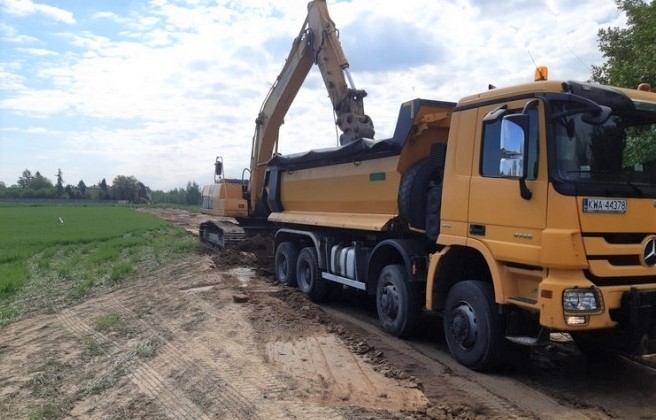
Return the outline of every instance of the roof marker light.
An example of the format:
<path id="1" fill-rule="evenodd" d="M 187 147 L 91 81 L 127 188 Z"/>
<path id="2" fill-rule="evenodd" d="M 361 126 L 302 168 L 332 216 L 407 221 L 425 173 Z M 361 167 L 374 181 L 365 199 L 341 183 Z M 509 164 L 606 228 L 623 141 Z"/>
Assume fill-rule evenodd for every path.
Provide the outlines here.
<path id="1" fill-rule="evenodd" d="M 534 81 L 544 81 L 548 80 L 548 67 L 544 66 L 537 66 L 535 72 L 534 77 Z"/>

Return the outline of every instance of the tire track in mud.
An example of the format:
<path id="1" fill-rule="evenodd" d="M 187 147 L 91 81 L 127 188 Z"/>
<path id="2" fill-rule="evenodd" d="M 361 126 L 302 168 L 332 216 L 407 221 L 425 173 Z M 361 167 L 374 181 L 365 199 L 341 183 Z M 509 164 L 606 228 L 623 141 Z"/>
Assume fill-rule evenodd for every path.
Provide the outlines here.
<path id="1" fill-rule="evenodd" d="M 216 393 L 213 397 L 213 414 L 231 418 L 246 419 L 257 418 L 253 415 L 256 411 L 254 404 L 221 375 L 216 374 L 216 366 L 208 362 L 210 354 L 198 354 L 199 342 L 205 341 L 204 336 L 188 341 L 172 343 L 167 337 L 184 337 L 188 335 L 176 323 L 176 319 L 169 322 L 163 314 L 151 313 L 154 318 L 149 322 L 141 318 L 113 295 L 108 303 L 109 309 L 124 316 L 137 325 L 146 336 L 155 337 L 161 346 L 152 363 L 142 363 L 131 377 L 145 393 L 173 411 L 178 401 L 188 408 L 187 413 L 194 418 L 208 415 L 187 397 L 182 395 L 175 381 L 167 380 L 162 376 L 171 376 L 174 371 L 201 373 L 201 377 L 194 380 L 197 385 L 199 381 L 209 387 L 215 386 Z M 174 302 L 176 294 L 180 294 L 179 290 L 171 288 L 158 296 L 158 307 L 165 307 L 166 303 Z M 159 330 L 164 327 L 168 330 L 163 333 Z M 169 297 L 162 300 L 162 296 Z M 128 298 L 126 304 L 132 299 Z"/>
<path id="2" fill-rule="evenodd" d="M 273 373 L 263 365 L 259 348 L 255 340 L 255 334 L 250 323 L 246 322 L 248 318 L 248 309 L 240 306 L 229 306 L 219 309 L 200 297 L 192 294 L 195 303 L 201 306 L 219 323 L 234 326 L 237 321 L 243 321 L 238 326 L 240 338 L 231 341 L 232 347 L 228 354 L 239 355 L 241 360 L 237 363 L 231 358 L 222 357 L 222 349 L 226 347 L 225 337 L 221 337 L 215 334 L 195 337 L 190 345 L 203 355 L 199 359 L 210 369 L 220 371 L 223 377 L 231 378 L 230 383 L 231 387 L 238 392 L 239 398 L 245 398 L 249 401 L 258 403 L 253 406 L 258 418 L 286 419 L 291 418 L 314 418 L 339 419 L 344 418 L 330 407 L 314 406 L 312 403 L 283 400 L 286 394 L 293 391 L 280 376 Z M 221 329 L 221 324 L 216 326 Z"/>
<path id="3" fill-rule="evenodd" d="M 304 418 L 308 416 L 337 419 L 343 418 L 331 409 L 281 400 L 289 388 L 282 380 L 262 365 L 254 335 L 244 308 L 228 304 L 221 309 L 199 296 L 202 294 L 165 287 L 157 293 L 157 308 L 165 308 L 169 304 L 176 305 L 193 303 L 211 318 L 209 324 L 215 324 L 200 334 L 196 330 L 191 338 L 181 327 L 179 320 L 169 318 L 157 310 L 149 314 L 150 319 L 145 320 L 128 307 L 133 299 L 139 292 L 121 300 L 116 294 L 109 294 L 105 308 L 122 316 L 138 327 L 142 335 L 156 338 L 162 346 L 151 362 L 139 365 L 131 377 L 145 394 L 157 400 L 160 404 L 174 413 L 171 407 L 181 396 L 175 393 L 183 379 L 169 381 L 164 378 L 174 376 L 174 371 L 193 372 L 195 386 L 213 390 L 211 405 L 202 414 L 221 418 L 250 419 L 266 418 L 281 419 L 292 417 Z M 226 340 L 225 325 L 230 326 L 238 336 Z M 188 399 L 181 404 L 193 412 L 192 417 L 198 417 L 198 411 L 191 409 L 193 402 Z M 188 274 L 187 279 L 198 281 L 198 276 Z M 166 337 L 180 337 L 172 343 Z M 224 334 L 215 334 L 222 329 Z M 235 355 L 239 355 L 239 360 L 235 360 Z M 160 331 L 165 325 L 166 331 Z"/>
<path id="4" fill-rule="evenodd" d="M 461 366 L 446 354 L 438 356 L 439 351 L 424 344 L 401 340 L 387 335 L 376 325 L 372 325 L 369 321 L 353 317 L 342 311 L 326 307 L 326 311 L 337 319 L 348 324 L 361 331 L 376 348 L 383 349 L 388 358 L 395 353 L 402 355 L 403 363 L 410 373 L 418 376 L 422 381 L 427 397 L 439 397 L 441 388 L 445 387 L 459 390 L 468 400 L 480 403 L 495 413 L 501 413 L 509 418 L 573 419 L 607 418 L 602 414 L 589 416 L 585 413 L 564 406 L 548 396 L 523 384 L 492 375 L 473 372 Z M 421 367 L 420 371 L 413 372 L 415 366 Z M 501 414 L 490 414 L 495 417 Z"/>
<path id="5" fill-rule="evenodd" d="M 13 347 L 17 348 L 43 341 L 45 337 L 52 334 L 51 328 L 56 322 L 49 317 L 48 321 L 44 323 L 38 322 L 46 317 L 40 316 L 32 320 L 26 320 L 18 321 L 8 325 L 3 332 L 3 335 L 11 335 L 11 337 L 7 339 L 3 339 L 2 346 Z M 25 328 L 25 325 L 28 321 L 31 324 L 29 328 Z"/>
<path id="6" fill-rule="evenodd" d="M 320 401 L 332 401 L 337 405 L 348 405 L 355 401 L 355 405 L 367 409 L 421 411 L 427 407 L 428 400 L 416 384 L 409 381 L 402 384 L 396 380 L 384 377 L 382 372 L 376 371 L 374 367 L 343 347 L 343 342 L 335 335 L 314 335 L 291 341 L 282 340 L 268 343 L 266 349 L 270 359 L 282 369 L 303 380 L 306 393 L 320 396 Z"/>
<path id="7" fill-rule="evenodd" d="M 109 355 L 119 357 L 113 359 L 109 370 L 87 386 L 91 388 L 122 369 L 127 371 L 127 375 L 143 394 L 157 401 L 167 414 L 179 419 L 195 418 L 208 419 L 207 414 L 180 391 L 175 383 L 161 374 L 170 369 L 163 369 L 159 361 L 149 362 L 138 359 L 136 350 L 129 351 L 124 354 L 120 354 L 121 348 L 117 346 L 111 338 L 97 331 L 84 321 L 80 315 L 92 308 L 94 312 L 105 311 L 122 316 L 127 323 L 136 324 L 151 337 L 155 336 L 164 348 L 158 360 L 162 360 L 164 365 L 175 365 L 175 361 L 185 360 L 184 354 L 164 338 L 167 332 L 174 334 L 178 331 L 168 331 L 163 333 L 157 330 L 150 324 L 142 319 L 133 311 L 122 304 L 117 298 L 118 293 L 114 292 L 72 308 L 65 309 L 57 318 L 63 327 L 79 337 L 91 337 L 99 343 L 109 347 Z M 120 293 L 131 297 L 137 295 L 130 293 Z M 234 418 L 248 418 L 242 416 Z"/>
<path id="8" fill-rule="evenodd" d="M 84 321 L 71 309 L 67 308 L 61 312 L 59 316 L 57 317 L 62 326 L 74 334 L 80 337 L 88 336 L 93 338 L 100 343 L 109 343 L 112 341 L 103 334 L 99 332 Z"/>
<path id="9" fill-rule="evenodd" d="M 160 405 L 166 409 L 168 414 L 173 414 L 175 418 L 185 419 L 190 418 L 209 419 L 206 413 L 179 391 L 178 391 L 173 383 L 160 375 L 160 369 L 151 367 L 148 362 L 141 362 L 138 367 L 128 374 L 131 379 L 141 392 L 158 401 Z"/>

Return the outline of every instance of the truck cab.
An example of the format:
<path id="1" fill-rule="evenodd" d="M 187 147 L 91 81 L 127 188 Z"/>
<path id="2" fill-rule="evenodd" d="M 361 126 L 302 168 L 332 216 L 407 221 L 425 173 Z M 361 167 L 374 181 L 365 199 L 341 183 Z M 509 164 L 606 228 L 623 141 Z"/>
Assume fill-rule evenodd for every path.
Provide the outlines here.
<path id="1" fill-rule="evenodd" d="M 429 259 L 427 308 L 444 312 L 446 333 L 451 351 L 462 361 L 471 360 L 476 347 L 477 314 L 495 305 L 479 305 L 479 310 L 462 301 L 475 299 L 465 291 L 449 298 L 458 282 L 475 280 L 491 286 L 486 293 L 493 293 L 493 300 L 507 315 L 493 325 L 505 328 L 505 338 L 520 343 L 534 343 L 550 331 L 569 331 L 583 350 L 593 353 L 608 344 L 638 355 L 654 351 L 656 321 L 656 157 L 641 149 L 641 142 L 654 141 L 656 130 L 656 94 L 573 82 L 544 81 L 505 89 L 497 89 L 462 99 L 454 110 L 448 144 L 441 205 L 440 233 L 437 242 L 442 248 Z M 513 318 L 534 319 L 534 323 L 518 322 L 513 332 Z M 490 311 L 483 318 L 498 318 Z"/>

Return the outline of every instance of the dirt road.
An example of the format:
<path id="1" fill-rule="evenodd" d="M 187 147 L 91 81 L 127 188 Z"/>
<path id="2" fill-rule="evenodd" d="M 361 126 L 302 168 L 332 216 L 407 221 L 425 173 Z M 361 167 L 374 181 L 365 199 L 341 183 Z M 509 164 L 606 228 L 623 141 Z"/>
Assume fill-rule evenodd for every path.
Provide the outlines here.
<path id="1" fill-rule="evenodd" d="M 576 350 L 566 343 L 532 355 L 499 374 L 481 376 L 452 363 L 430 317 L 425 321 L 425 332 L 409 342 L 384 335 L 375 325 L 370 300 L 346 293 L 328 306 L 318 307 L 297 291 L 275 284 L 270 273 L 270 252 L 257 243 L 245 244 L 241 249 L 214 255 L 202 252 L 126 280 L 120 289 L 94 298 L 58 313 L 41 315 L 17 321 L 0 329 L 0 413 L 7 418 L 114 418 L 341 419 L 608 418 L 654 418 L 656 411 L 654 377 L 643 371 L 633 371 L 624 364 L 591 372 Z M 159 216 L 193 231 L 203 217 L 179 211 L 157 211 Z"/>

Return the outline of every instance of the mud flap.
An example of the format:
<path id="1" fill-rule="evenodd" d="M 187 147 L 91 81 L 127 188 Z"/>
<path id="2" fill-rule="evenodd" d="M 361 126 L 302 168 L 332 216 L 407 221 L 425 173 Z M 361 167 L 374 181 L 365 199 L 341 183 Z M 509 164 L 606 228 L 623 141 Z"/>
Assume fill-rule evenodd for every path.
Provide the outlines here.
<path id="1" fill-rule="evenodd" d="M 442 183 L 435 181 L 430 181 L 427 197 L 427 201 L 425 233 L 426 237 L 432 241 L 436 241 L 440 230 L 440 222 L 441 218 L 440 213 L 441 209 L 442 187 Z"/>
<path id="2" fill-rule="evenodd" d="M 640 290 L 633 288 L 629 291 L 624 293 L 622 297 L 622 304 L 621 311 L 623 328 L 627 331 L 629 342 L 629 351 L 635 355 L 643 355 L 654 351 L 654 347 L 656 327 L 656 290 Z"/>

